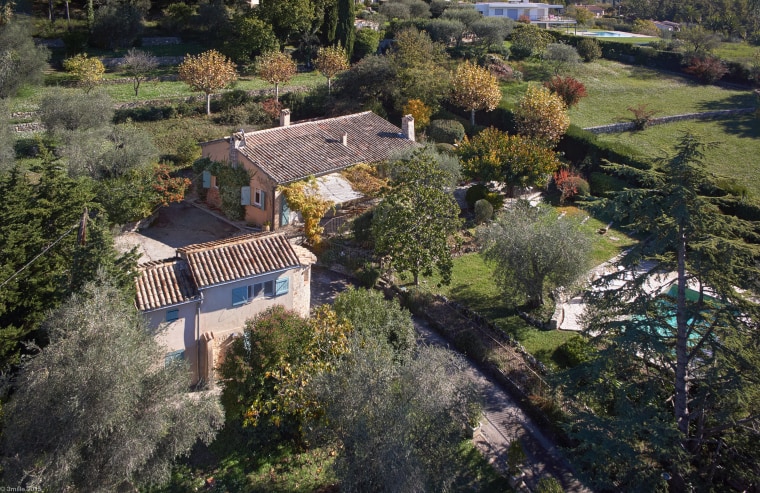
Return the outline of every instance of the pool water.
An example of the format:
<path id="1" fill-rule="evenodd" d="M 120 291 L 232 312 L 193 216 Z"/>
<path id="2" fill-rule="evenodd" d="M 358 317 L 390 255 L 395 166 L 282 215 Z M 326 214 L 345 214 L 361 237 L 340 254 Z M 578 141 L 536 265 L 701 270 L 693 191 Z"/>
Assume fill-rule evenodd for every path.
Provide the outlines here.
<path id="1" fill-rule="evenodd" d="M 627 33 L 621 32 L 600 31 L 596 32 L 590 32 L 585 35 L 591 36 L 598 37 L 635 37 Z"/>
<path id="2" fill-rule="evenodd" d="M 670 313 L 672 315 L 664 319 L 664 323 L 655 327 L 654 328 L 659 336 L 669 338 L 675 337 L 677 323 L 675 313 L 675 301 L 677 294 L 678 287 L 674 284 L 665 294 L 667 298 L 659 301 L 660 305 L 660 313 Z M 699 292 L 690 289 L 686 289 L 686 301 L 693 303 L 699 300 Z M 697 343 L 701 336 L 699 326 L 706 322 L 697 323 L 696 330 L 692 332 L 689 338 L 691 343 Z M 712 305 L 720 303 L 715 298 L 705 295 L 703 298 L 706 303 Z M 703 312 L 702 314 L 709 317 L 709 313 Z M 642 316 L 638 320 L 645 320 L 646 318 Z M 691 319 L 686 323 L 691 324 Z"/>

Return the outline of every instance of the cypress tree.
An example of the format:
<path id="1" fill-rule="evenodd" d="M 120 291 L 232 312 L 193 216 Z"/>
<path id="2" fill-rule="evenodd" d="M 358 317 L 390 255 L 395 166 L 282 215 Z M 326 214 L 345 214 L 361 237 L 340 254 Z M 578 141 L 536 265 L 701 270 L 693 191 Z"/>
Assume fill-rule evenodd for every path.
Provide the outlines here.
<path id="1" fill-rule="evenodd" d="M 335 38 L 338 44 L 344 47 L 349 59 L 351 58 L 355 37 L 355 31 L 354 24 L 355 18 L 353 0 L 338 0 L 337 6 L 338 8 L 338 19 Z"/>

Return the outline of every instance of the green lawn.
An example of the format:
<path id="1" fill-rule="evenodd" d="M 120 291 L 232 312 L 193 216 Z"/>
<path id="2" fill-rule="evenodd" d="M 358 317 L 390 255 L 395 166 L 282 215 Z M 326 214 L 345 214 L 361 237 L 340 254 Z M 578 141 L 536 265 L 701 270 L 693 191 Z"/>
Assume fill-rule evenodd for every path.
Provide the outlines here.
<path id="1" fill-rule="evenodd" d="M 108 93 L 115 102 L 131 102 L 147 100 L 177 99 L 202 95 L 196 91 L 192 91 L 188 85 L 182 82 L 165 81 L 167 82 L 143 82 L 140 87 L 139 96 L 135 98 L 132 83 L 118 84 L 103 84 L 95 90 L 102 90 Z M 17 96 L 10 101 L 12 111 L 34 111 L 41 100 L 50 90 L 64 90 L 87 97 L 82 89 L 69 87 L 64 84 L 70 78 L 65 74 L 57 72 L 47 76 L 46 87 L 42 88 L 28 88 L 19 92 Z M 291 87 L 315 87 L 326 83 L 326 78 L 315 71 L 306 73 L 299 73 L 287 84 L 280 87 L 281 92 Z M 263 80 L 250 76 L 245 76 L 237 80 L 229 89 L 255 90 L 260 89 L 271 89 L 274 95 L 274 87 Z M 108 74 L 108 78 L 122 77 L 119 73 Z"/>
<path id="2" fill-rule="evenodd" d="M 757 179 L 757 175 L 760 170 L 760 123 L 755 115 L 743 115 L 729 119 L 710 121 L 689 121 L 653 126 L 639 132 L 627 132 L 600 136 L 602 140 L 619 142 L 634 147 L 650 158 L 657 158 L 671 156 L 675 153 L 675 146 L 684 132 L 688 131 L 696 135 L 704 142 L 718 142 L 718 147 L 705 150 L 704 162 L 708 172 L 718 178 L 733 180 L 738 184 L 746 186 L 754 197 L 760 197 L 760 184 Z"/>
<path id="3" fill-rule="evenodd" d="M 722 42 L 718 48 L 713 52 L 719 57 L 725 60 L 746 63 L 752 63 L 754 55 L 760 52 L 760 48 L 751 45 L 745 42 Z"/>
<path id="4" fill-rule="evenodd" d="M 751 107 L 757 104 L 756 98 L 750 90 L 729 89 L 711 85 L 702 85 L 673 73 L 665 73 L 643 67 L 627 65 L 607 60 L 598 60 L 591 63 L 578 65 L 566 73 L 585 83 L 588 96 L 570 111 L 571 122 L 582 127 L 587 127 L 629 120 L 632 114 L 627 108 L 643 104 L 656 111 L 656 116 L 663 116 L 720 109 Z M 525 75 L 526 82 L 518 84 L 503 84 L 502 90 L 505 106 L 510 107 L 523 95 L 526 85 L 531 82 L 542 82 L 553 75 L 538 63 L 526 62 L 517 66 Z"/>

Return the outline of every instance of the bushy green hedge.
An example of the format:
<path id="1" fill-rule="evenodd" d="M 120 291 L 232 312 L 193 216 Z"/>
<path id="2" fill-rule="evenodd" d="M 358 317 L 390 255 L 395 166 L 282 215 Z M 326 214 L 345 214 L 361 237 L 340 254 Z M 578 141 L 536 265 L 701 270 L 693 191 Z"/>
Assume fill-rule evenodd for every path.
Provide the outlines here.
<path id="1" fill-rule="evenodd" d="M 432 120 L 427 128 L 426 133 L 429 138 L 438 143 L 443 143 L 454 144 L 460 141 L 464 138 L 465 132 L 464 126 L 456 120 Z"/>

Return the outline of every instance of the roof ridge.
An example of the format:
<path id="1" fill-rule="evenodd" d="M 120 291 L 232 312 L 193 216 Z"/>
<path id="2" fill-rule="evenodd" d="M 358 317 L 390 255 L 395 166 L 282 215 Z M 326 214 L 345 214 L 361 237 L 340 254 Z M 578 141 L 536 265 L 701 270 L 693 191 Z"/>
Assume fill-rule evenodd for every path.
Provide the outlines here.
<path id="1" fill-rule="evenodd" d="M 257 232 L 234 236 L 228 238 L 201 243 L 188 245 L 183 247 L 177 248 L 177 252 L 186 253 L 194 253 L 200 251 L 213 249 L 241 244 L 253 240 L 262 239 L 272 237 L 272 238 L 285 235 L 283 233 L 273 232 Z"/>
<path id="2" fill-rule="evenodd" d="M 375 114 L 370 110 L 367 111 L 334 117 L 328 118 L 307 119 L 307 120 L 298 121 L 286 126 L 277 126 L 270 128 L 245 132 L 246 136 L 257 134 L 262 134 L 284 129 L 318 123 L 330 122 L 368 114 L 368 113 Z"/>

